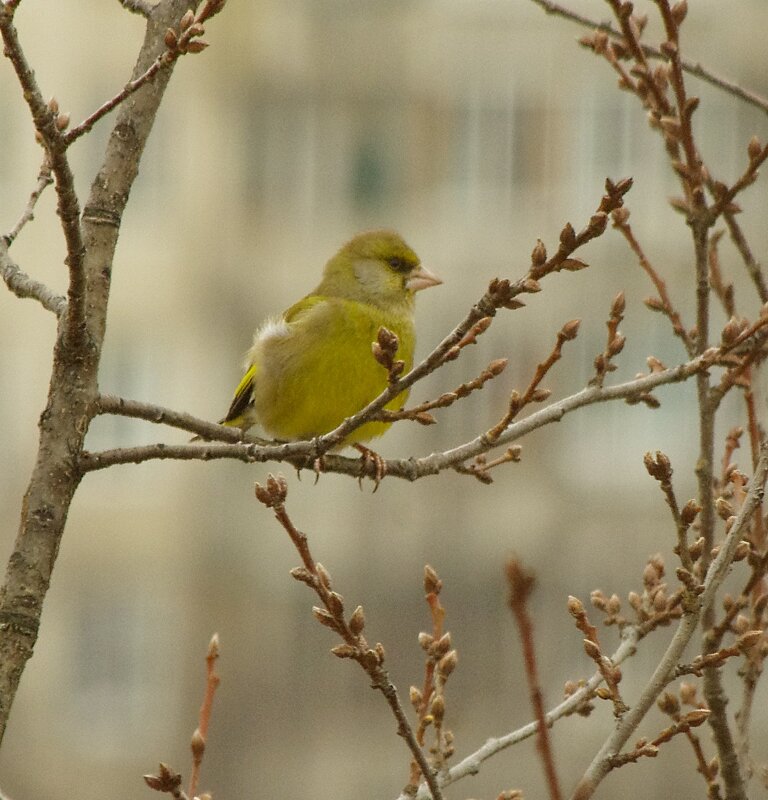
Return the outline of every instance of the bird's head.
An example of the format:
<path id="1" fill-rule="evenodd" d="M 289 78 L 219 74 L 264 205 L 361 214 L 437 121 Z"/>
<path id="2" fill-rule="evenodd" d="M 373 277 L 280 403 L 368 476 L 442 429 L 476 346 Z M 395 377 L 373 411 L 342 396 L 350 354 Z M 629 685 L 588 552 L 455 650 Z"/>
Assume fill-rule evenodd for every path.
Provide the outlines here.
<path id="1" fill-rule="evenodd" d="M 323 279 L 316 293 L 370 303 L 386 310 L 403 310 L 412 308 L 414 292 L 443 283 L 440 279 L 422 266 L 417 255 L 398 234 L 390 230 L 375 230 L 359 234 L 344 245 L 326 264 Z"/>

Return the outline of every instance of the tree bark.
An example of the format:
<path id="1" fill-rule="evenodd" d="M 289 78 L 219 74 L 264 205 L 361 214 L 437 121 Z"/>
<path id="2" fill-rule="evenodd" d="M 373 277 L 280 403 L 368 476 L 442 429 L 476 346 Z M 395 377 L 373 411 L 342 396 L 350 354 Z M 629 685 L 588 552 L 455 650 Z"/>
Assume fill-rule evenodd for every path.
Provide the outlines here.
<path id="1" fill-rule="evenodd" d="M 81 280 L 71 280 L 68 303 L 84 301 L 84 322 L 79 330 L 71 330 L 69 315 L 63 314 L 59 324 L 47 404 L 41 416 L 37 458 L 23 502 L 18 533 L 0 594 L 0 743 L 3 737 L 21 676 L 36 643 L 44 601 L 72 500 L 83 474 L 79 462 L 88 428 L 95 412 L 98 396 L 98 372 L 106 324 L 112 265 L 122 215 L 138 170 L 139 162 L 173 67 L 172 63 L 122 104 L 106 148 L 103 163 L 93 183 L 81 219 L 84 249 Z M 142 75 L 166 48 L 164 38 L 167 27 L 176 27 L 185 10 L 198 4 L 189 0 L 162 0 L 149 15 L 145 37 L 132 77 Z M 82 291 L 85 297 L 75 297 L 73 293 Z"/>

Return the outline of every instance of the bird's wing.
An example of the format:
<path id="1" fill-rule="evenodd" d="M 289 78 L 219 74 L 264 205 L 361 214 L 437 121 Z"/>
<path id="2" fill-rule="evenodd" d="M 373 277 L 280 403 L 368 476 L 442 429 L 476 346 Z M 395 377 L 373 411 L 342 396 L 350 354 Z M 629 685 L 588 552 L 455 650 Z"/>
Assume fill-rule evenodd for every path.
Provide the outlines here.
<path id="1" fill-rule="evenodd" d="M 256 366 L 254 363 L 247 371 L 236 388 L 231 405 L 226 415 L 220 422 L 221 424 L 238 427 L 242 417 L 248 408 L 251 402 L 252 392 L 253 385 L 256 373 Z"/>

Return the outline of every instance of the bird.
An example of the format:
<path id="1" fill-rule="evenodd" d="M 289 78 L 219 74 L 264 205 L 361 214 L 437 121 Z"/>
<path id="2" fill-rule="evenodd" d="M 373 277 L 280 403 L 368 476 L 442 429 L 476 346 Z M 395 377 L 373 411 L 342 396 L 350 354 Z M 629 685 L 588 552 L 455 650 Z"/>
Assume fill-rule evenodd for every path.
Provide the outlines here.
<path id="1" fill-rule="evenodd" d="M 396 358 L 403 361 L 405 372 L 412 367 L 415 342 L 414 301 L 417 291 L 441 284 L 442 280 L 423 266 L 413 249 L 394 230 L 382 229 L 359 233 L 341 247 L 326 264 L 319 285 L 283 313 L 266 319 L 257 329 L 245 362 L 245 373 L 235 391 L 230 407 L 220 424 L 247 430 L 256 424 L 277 441 L 307 440 L 331 431 L 378 396 L 388 385 L 389 371 L 373 357 L 372 346 L 383 327 L 395 334 L 398 342 Z M 353 445 L 366 456 L 375 456 L 378 486 L 380 457 L 362 445 L 385 432 L 391 423 L 371 420 L 348 434 L 334 450 Z M 408 396 L 406 389 L 386 405 L 387 410 L 401 409 Z"/>

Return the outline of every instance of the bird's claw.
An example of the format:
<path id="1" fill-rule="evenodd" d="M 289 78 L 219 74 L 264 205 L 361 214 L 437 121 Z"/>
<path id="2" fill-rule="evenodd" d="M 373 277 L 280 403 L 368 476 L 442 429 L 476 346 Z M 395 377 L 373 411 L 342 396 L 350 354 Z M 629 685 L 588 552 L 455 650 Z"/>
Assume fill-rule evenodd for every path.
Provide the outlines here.
<path id="1" fill-rule="evenodd" d="M 374 484 L 373 494 L 377 491 L 382 480 L 387 473 L 386 462 L 384 458 L 376 452 L 358 443 L 353 445 L 361 454 L 361 470 L 358 479 L 359 485 L 362 490 L 362 479 L 367 470 L 367 464 L 372 463 L 374 467 Z"/>
<path id="2" fill-rule="evenodd" d="M 320 474 L 324 469 L 324 460 L 322 455 L 314 459 L 312 468 L 315 474 L 315 478 L 314 485 L 318 484 Z"/>

